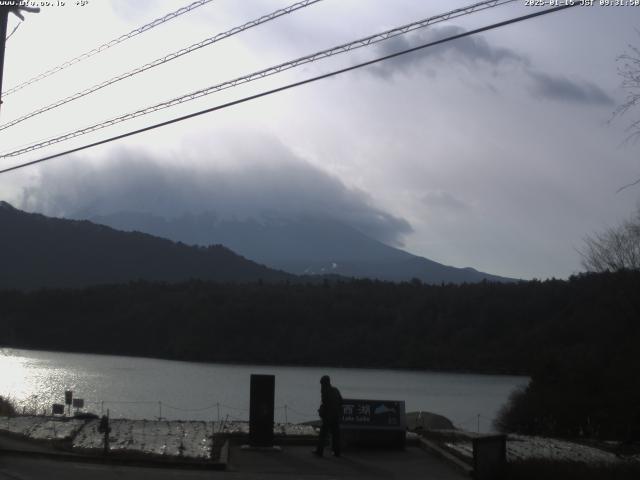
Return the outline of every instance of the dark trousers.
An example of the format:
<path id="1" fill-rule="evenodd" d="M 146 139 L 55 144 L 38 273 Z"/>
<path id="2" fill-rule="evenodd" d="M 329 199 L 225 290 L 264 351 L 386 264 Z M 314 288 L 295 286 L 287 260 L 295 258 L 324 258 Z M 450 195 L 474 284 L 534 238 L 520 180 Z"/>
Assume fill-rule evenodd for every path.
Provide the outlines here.
<path id="1" fill-rule="evenodd" d="M 323 419 L 319 435 L 317 449 L 318 454 L 322 454 L 329 432 L 331 433 L 332 445 L 332 449 L 335 455 L 340 455 L 340 438 L 339 419 L 331 420 Z"/>

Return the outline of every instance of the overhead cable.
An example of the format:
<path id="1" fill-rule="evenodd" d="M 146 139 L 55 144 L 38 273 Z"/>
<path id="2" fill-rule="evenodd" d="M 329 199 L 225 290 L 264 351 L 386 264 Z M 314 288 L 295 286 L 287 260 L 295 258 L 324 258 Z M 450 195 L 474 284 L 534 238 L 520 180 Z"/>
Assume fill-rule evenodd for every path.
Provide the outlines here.
<path id="1" fill-rule="evenodd" d="M 3 93 L 4 98 L 30 85 L 50 76 L 75 64 L 140 34 L 202 6 L 215 0 L 198 0 L 173 12 L 169 13 L 114 39 L 77 56 L 30 79 L 22 83 L 11 88 Z"/>
<path id="2" fill-rule="evenodd" d="M 481 2 L 418 21 L 324 50 L 230 80 L 150 106 L 77 130 L 0 155 L 0 158 L 12 157 L 67 140 L 107 127 L 151 113 L 168 108 L 224 90 L 267 77 L 296 67 L 377 43 L 418 29 L 483 10 L 513 2 L 517 0 L 491 0 Z M 11 123 L 0 126 L 1 130 L 13 124 Z"/>
<path id="3" fill-rule="evenodd" d="M 22 22 L 17 23 L 15 26 L 12 30 L 9 35 L 6 36 L 5 41 L 8 41 L 16 32 L 22 23 Z"/>
<path id="4" fill-rule="evenodd" d="M 28 119 L 66 104 L 95 92 L 115 83 L 128 78 L 163 64 L 229 37 L 240 33 L 251 28 L 319 2 L 323 0 L 303 0 L 284 8 L 280 9 L 222 33 L 220 33 L 157 59 L 144 65 L 111 78 L 46 106 L 38 109 L 6 123 L 0 126 L 1 131 L 20 123 Z"/>
<path id="5" fill-rule="evenodd" d="M 541 11 L 507 20 L 424 44 L 381 57 L 293 83 L 212 107 L 196 112 L 108 138 L 34 160 L 0 170 L 1 174 L 33 165 L 66 155 L 135 135 L 182 121 L 202 115 L 234 106 L 320 80 L 328 78 L 407 54 L 444 43 L 530 19 L 544 15 L 561 11 L 579 5 L 579 3 L 571 3 L 560 6 L 546 9 Z"/>

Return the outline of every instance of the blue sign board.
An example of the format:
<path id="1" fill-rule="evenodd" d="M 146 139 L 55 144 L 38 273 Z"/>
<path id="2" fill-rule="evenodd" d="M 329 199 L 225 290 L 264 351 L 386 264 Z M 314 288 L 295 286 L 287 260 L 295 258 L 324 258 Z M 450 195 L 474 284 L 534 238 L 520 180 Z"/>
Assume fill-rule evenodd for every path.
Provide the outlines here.
<path id="1" fill-rule="evenodd" d="M 348 426 L 383 428 L 402 429 L 406 429 L 405 406 L 404 401 L 371 400 L 355 399 L 343 399 L 342 406 L 342 410 L 341 425 Z"/>

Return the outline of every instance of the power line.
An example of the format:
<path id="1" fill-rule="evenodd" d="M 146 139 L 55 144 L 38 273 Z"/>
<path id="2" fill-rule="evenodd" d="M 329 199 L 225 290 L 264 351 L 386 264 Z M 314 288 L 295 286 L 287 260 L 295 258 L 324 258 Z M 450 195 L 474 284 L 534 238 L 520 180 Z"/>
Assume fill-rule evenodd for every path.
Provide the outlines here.
<path id="1" fill-rule="evenodd" d="M 491 0 L 478 3 L 414 22 L 344 44 L 324 50 L 287 62 L 193 92 L 181 96 L 170 100 L 113 118 L 105 121 L 18 149 L 12 152 L 0 155 L 0 158 L 8 158 L 39 149 L 132 119 L 206 96 L 220 91 L 267 77 L 295 67 L 371 45 L 410 32 L 414 30 L 490 8 L 492 8 L 516 1 L 517 0 Z"/>
<path id="2" fill-rule="evenodd" d="M 20 123 L 28 119 L 88 95 L 120 81 L 131 77 L 168 62 L 229 37 L 240 33 L 246 30 L 322 1 L 323 0 L 304 0 L 275 11 L 246 23 L 242 25 L 208 38 L 184 48 L 166 55 L 146 64 L 90 87 L 44 107 L 38 109 L 4 124 L 0 125 L 0 131 Z"/>
<path id="3" fill-rule="evenodd" d="M 234 106 L 320 80 L 335 76 L 397 57 L 444 43 L 505 26 L 559 11 L 579 5 L 579 3 L 570 3 L 564 5 L 547 9 L 541 11 L 507 20 L 424 44 L 371 60 L 286 85 L 209 108 L 149 126 L 78 147 L 61 152 L 28 162 L 0 170 L 1 174 L 53 159 L 62 156 L 111 142 L 202 115 Z"/>
<path id="4" fill-rule="evenodd" d="M 133 30 L 82 54 L 44 72 L 8 90 L 4 95 L 6 97 L 30 85 L 50 76 L 75 64 L 125 41 L 193 10 L 214 1 L 215 0 L 198 0 L 173 12 L 169 13 Z"/>
<path id="5" fill-rule="evenodd" d="M 11 32 L 11 33 L 7 35 L 5 41 L 8 41 L 16 32 L 20 26 L 21 26 L 22 22 L 17 23 L 15 26 Z"/>

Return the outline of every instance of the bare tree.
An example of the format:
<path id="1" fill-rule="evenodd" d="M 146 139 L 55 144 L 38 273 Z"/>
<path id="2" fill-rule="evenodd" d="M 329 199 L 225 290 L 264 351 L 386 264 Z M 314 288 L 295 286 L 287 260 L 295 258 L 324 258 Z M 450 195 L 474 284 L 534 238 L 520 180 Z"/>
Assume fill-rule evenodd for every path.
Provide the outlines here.
<path id="1" fill-rule="evenodd" d="M 628 51 L 617 58 L 618 66 L 618 74 L 622 79 L 622 88 L 626 90 L 627 94 L 624 102 L 615 109 L 610 120 L 611 122 L 616 118 L 624 115 L 640 105 L 640 48 L 633 45 L 628 45 Z M 636 119 L 631 122 L 626 129 L 627 136 L 625 142 L 634 142 L 640 139 L 640 119 Z M 640 184 L 640 178 L 618 189 L 618 193 L 627 188 Z M 637 31 L 640 35 L 640 30 Z"/>
<path id="2" fill-rule="evenodd" d="M 628 45 L 629 51 L 618 57 L 618 73 L 622 79 L 622 87 L 628 92 L 624 102 L 615 109 L 613 116 L 616 117 L 621 116 L 640 105 L 640 48 L 632 45 Z M 628 136 L 627 140 L 637 140 L 640 136 L 640 120 L 634 120 L 627 128 Z"/>
<path id="3" fill-rule="evenodd" d="M 582 264 L 586 270 L 598 272 L 607 271 L 615 271 L 625 269 L 640 270 L 640 205 L 634 217 L 617 227 L 608 228 L 605 232 L 591 236 L 585 237 L 585 247 L 580 252 L 582 259 Z"/>

